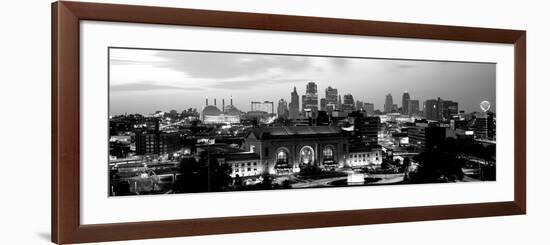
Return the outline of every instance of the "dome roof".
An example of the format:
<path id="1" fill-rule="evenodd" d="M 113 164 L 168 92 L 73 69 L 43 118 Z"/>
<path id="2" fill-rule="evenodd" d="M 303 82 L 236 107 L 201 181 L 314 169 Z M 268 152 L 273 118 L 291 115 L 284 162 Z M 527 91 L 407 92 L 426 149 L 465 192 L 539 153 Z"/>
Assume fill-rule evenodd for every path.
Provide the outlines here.
<path id="1" fill-rule="evenodd" d="M 230 115 L 240 115 L 241 113 L 242 112 L 235 107 L 231 105 L 228 106 L 226 106 L 225 113 L 225 114 Z"/>
<path id="2" fill-rule="evenodd" d="M 203 115 L 213 116 L 217 116 L 223 113 L 215 106 L 209 105 L 204 108 L 202 112 Z"/>

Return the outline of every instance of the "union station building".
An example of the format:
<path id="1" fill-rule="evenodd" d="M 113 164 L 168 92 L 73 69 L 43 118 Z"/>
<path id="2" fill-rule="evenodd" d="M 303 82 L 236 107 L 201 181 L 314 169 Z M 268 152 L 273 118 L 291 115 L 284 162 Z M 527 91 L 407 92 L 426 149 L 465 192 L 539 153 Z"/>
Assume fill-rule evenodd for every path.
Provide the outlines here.
<path id="1" fill-rule="evenodd" d="M 347 164 L 346 158 L 349 152 L 349 134 L 337 127 L 331 126 L 296 126 L 294 127 L 272 127 L 258 128 L 251 130 L 245 138 L 244 145 L 245 150 L 256 153 L 262 166 L 271 174 L 281 175 L 295 173 L 300 171 L 300 166 L 307 165 L 315 165 L 325 169 L 334 169 L 342 167 Z"/>

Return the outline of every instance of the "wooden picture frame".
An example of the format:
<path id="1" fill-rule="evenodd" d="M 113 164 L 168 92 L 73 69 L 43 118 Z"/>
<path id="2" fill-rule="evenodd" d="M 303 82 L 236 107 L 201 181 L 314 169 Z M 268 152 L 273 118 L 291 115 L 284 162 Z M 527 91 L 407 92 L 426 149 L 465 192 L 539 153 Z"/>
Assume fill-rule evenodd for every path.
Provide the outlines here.
<path id="1" fill-rule="evenodd" d="M 462 218 L 526 214 L 526 31 L 419 24 L 279 15 L 168 8 L 59 1 L 52 4 L 52 91 L 52 102 L 51 208 L 51 227 L 52 241 L 59 244 L 186 236 L 312 228 Z M 441 40 L 514 44 L 514 110 L 515 114 L 514 131 L 514 200 L 507 202 L 392 208 L 250 216 L 125 223 L 86 225 L 80 224 L 80 153 L 80 136 L 79 33 L 79 24 L 83 20 L 176 25 L 299 32 Z"/>

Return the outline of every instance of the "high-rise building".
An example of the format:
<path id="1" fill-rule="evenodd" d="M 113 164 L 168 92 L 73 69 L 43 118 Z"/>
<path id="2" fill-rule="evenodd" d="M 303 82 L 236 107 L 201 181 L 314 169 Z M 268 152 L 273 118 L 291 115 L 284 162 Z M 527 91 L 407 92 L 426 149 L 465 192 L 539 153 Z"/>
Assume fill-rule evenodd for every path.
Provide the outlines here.
<path id="1" fill-rule="evenodd" d="M 291 101 L 289 104 L 289 118 L 291 119 L 295 119 L 299 117 L 299 97 L 295 86 L 293 92 L 291 92 Z"/>
<path id="2" fill-rule="evenodd" d="M 393 105 L 393 99 L 391 94 L 387 94 L 385 99 L 384 110 L 385 113 L 391 113 L 393 108 L 392 109 Z"/>
<path id="3" fill-rule="evenodd" d="M 364 109 L 367 115 L 367 116 L 371 116 L 374 115 L 374 104 L 370 103 L 364 103 Z"/>
<path id="4" fill-rule="evenodd" d="M 338 90 L 329 86 L 329 87 L 325 89 L 326 106 L 327 111 L 332 112 L 333 110 L 337 110 L 341 109 L 338 107 Z"/>
<path id="5" fill-rule="evenodd" d="M 489 112 L 483 112 L 475 118 L 475 126 L 474 130 L 476 138 L 485 139 L 489 139 L 494 140 L 495 138 L 495 132 L 496 126 L 495 121 L 495 117 L 493 112 L 487 111 Z"/>
<path id="6" fill-rule="evenodd" d="M 357 137 L 359 137 L 361 143 L 365 144 L 374 145 L 378 145 L 378 133 L 381 124 L 380 117 L 367 117 L 359 116 L 354 119 L 354 131 Z"/>
<path id="7" fill-rule="evenodd" d="M 327 99 L 325 98 L 321 98 L 320 101 L 320 111 L 327 111 Z"/>
<path id="8" fill-rule="evenodd" d="M 410 96 L 408 92 L 406 90 L 403 94 L 402 99 L 402 109 L 401 114 L 405 115 L 409 115 L 409 106 Z"/>
<path id="9" fill-rule="evenodd" d="M 355 109 L 361 111 L 361 110 L 364 111 L 364 103 L 362 101 L 358 100 L 357 99 Z"/>
<path id="10" fill-rule="evenodd" d="M 443 121 L 447 121 L 451 120 L 451 118 L 458 115 L 458 103 L 453 101 L 447 100 L 443 100 L 439 98 L 438 99 L 438 119 Z"/>
<path id="11" fill-rule="evenodd" d="M 423 149 L 433 149 L 438 147 L 443 144 L 446 138 L 446 130 L 444 127 L 440 127 L 435 125 L 431 125 L 427 123 L 416 123 L 408 128 L 409 143 L 412 146 Z"/>
<path id="12" fill-rule="evenodd" d="M 280 99 L 278 103 L 278 107 L 277 112 L 279 118 L 285 118 L 285 119 L 289 117 L 289 111 L 287 103 L 284 99 Z"/>
<path id="13" fill-rule="evenodd" d="M 397 104 L 393 104 L 392 107 L 391 111 L 394 113 L 398 112 L 399 108 Z"/>
<path id="14" fill-rule="evenodd" d="M 424 103 L 424 107 L 423 109 L 425 118 L 429 120 L 432 120 L 437 121 L 438 119 L 438 101 L 433 99 L 429 99 L 431 100 L 426 100 Z"/>
<path id="15" fill-rule="evenodd" d="M 275 113 L 274 108 L 274 102 L 272 101 L 262 101 L 264 102 L 258 101 L 251 101 L 251 110 L 249 111 L 260 111 L 268 113 L 273 114 Z"/>
<path id="16" fill-rule="evenodd" d="M 475 126 L 474 130 L 476 138 L 485 139 L 489 138 L 488 137 L 488 120 L 487 115 L 486 113 L 482 113 L 480 116 L 476 117 L 475 122 Z"/>
<path id="17" fill-rule="evenodd" d="M 309 82 L 306 86 L 306 94 L 302 96 L 303 104 L 303 109 L 301 110 L 305 111 L 308 109 L 310 110 L 313 118 L 315 118 L 317 114 L 319 107 L 318 101 L 317 86 L 314 82 Z"/>
<path id="18" fill-rule="evenodd" d="M 338 95 L 337 110 L 342 110 L 342 99 L 341 95 Z"/>
<path id="19" fill-rule="evenodd" d="M 420 109 L 419 108 L 419 101 L 417 100 L 409 100 L 408 105 L 408 109 L 407 111 L 409 116 L 417 115 L 418 114 Z"/>
<path id="20" fill-rule="evenodd" d="M 349 113 L 355 110 L 355 105 L 353 97 L 351 94 L 345 94 L 344 96 L 344 100 L 342 106 L 342 111 Z"/>

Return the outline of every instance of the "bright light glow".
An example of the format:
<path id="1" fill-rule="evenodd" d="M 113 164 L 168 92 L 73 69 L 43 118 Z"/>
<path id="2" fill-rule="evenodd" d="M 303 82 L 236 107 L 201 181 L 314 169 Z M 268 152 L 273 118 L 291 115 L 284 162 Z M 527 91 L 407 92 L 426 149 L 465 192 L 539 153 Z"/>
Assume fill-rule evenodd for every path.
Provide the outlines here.
<path id="1" fill-rule="evenodd" d="M 480 108 L 485 112 L 489 110 L 491 105 L 489 101 L 482 101 L 480 104 Z"/>

